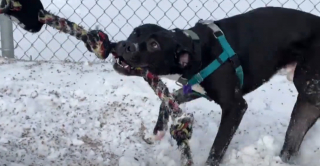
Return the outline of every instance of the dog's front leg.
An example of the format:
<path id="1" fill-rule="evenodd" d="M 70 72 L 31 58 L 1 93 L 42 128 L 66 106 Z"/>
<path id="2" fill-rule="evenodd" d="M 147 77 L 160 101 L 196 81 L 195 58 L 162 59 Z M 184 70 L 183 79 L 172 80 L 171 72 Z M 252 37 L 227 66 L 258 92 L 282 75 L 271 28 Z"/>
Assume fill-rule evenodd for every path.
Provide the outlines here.
<path id="1" fill-rule="evenodd" d="M 232 139 L 234 134 L 238 127 L 241 121 L 243 116 L 247 109 L 247 104 L 246 102 L 241 95 L 237 95 L 233 97 L 232 97 L 225 95 L 221 95 L 227 98 L 222 99 L 222 101 L 218 102 L 220 104 L 222 111 L 221 120 L 219 128 L 214 142 L 209 154 L 209 156 L 206 163 L 211 166 L 218 166 L 220 163 Z"/>

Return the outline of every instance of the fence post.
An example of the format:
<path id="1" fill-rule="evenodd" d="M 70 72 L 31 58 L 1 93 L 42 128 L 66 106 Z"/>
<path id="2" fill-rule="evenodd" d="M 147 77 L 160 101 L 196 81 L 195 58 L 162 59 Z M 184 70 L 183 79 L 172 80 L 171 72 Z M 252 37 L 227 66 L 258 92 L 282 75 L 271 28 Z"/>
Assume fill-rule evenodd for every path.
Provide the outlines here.
<path id="1" fill-rule="evenodd" d="M 10 58 L 14 58 L 14 46 L 13 31 L 13 27 L 12 22 L 8 17 L 1 14 L 0 17 L 1 36 L 1 46 L 2 56 L 5 57 Z"/>

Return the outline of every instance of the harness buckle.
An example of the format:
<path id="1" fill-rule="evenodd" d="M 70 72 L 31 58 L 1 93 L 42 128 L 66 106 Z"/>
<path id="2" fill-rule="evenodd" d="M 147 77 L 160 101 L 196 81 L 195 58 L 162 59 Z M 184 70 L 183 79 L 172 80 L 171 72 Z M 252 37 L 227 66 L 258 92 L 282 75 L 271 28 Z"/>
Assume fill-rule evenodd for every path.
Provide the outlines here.
<path id="1" fill-rule="evenodd" d="M 213 34 L 216 39 L 219 39 L 217 38 L 224 35 L 224 34 L 222 30 L 217 30 L 219 31 L 215 31 Z"/>
<path id="2" fill-rule="evenodd" d="M 175 81 L 176 85 L 177 85 L 181 87 L 187 84 L 188 82 L 188 81 L 185 77 L 184 79 L 181 75 L 181 78 L 180 76 L 176 82 Z"/>
<path id="3" fill-rule="evenodd" d="M 194 78 L 198 81 L 196 82 L 200 83 L 204 80 L 200 73 L 196 73 L 198 74 L 194 75 Z"/>
<path id="4" fill-rule="evenodd" d="M 234 68 L 236 68 L 240 66 L 241 64 L 239 58 L 237 54 L 236 54 L 231 57 L 229 57 L 229 62 L 230 60 Z"/>
<path id="5" fill-rule="evenodd" d="M 213 30 L 213 34 L 216 39 L 219 39 L 217 38 L 224 35 L 224 34 L 222 30 L 213 22 L 215 21 L 209 21 L 205 22 L 203 21 L 202 23 L 207 25 L 209 28 Z"/>

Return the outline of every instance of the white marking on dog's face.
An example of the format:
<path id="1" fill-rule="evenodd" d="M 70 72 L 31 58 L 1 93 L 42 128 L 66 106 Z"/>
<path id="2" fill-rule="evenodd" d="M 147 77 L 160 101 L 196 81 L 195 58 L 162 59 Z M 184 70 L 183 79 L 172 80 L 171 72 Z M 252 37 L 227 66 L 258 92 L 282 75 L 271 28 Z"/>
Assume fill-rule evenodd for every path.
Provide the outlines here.
<path id="1" fill-rule="evenodd" d="M 139 51 L 139 44 L 137 43 L 133 43 L 134 47 L 135 47 L 136 51 Z"/>

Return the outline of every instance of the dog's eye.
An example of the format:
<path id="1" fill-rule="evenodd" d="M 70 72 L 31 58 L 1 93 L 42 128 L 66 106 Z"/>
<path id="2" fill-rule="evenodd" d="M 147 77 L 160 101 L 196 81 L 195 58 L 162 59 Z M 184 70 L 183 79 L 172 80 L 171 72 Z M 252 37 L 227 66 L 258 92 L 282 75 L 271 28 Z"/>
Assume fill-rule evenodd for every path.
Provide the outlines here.
<path id="1" fill-rule="evenodd" d="M 151 47 L 154 49 L 158 49 L 159 47 L 157 42 L 154 41 L 150 43 Z"/>
<path id="2" fill-rule="evenodd" d="M 153 39 L 149 39 L 146 44 L 148 51 L 152 51 L 151 52 L 155 51 L 160 50 L 160 46 L 158 42 L 157 41 Z"/>

